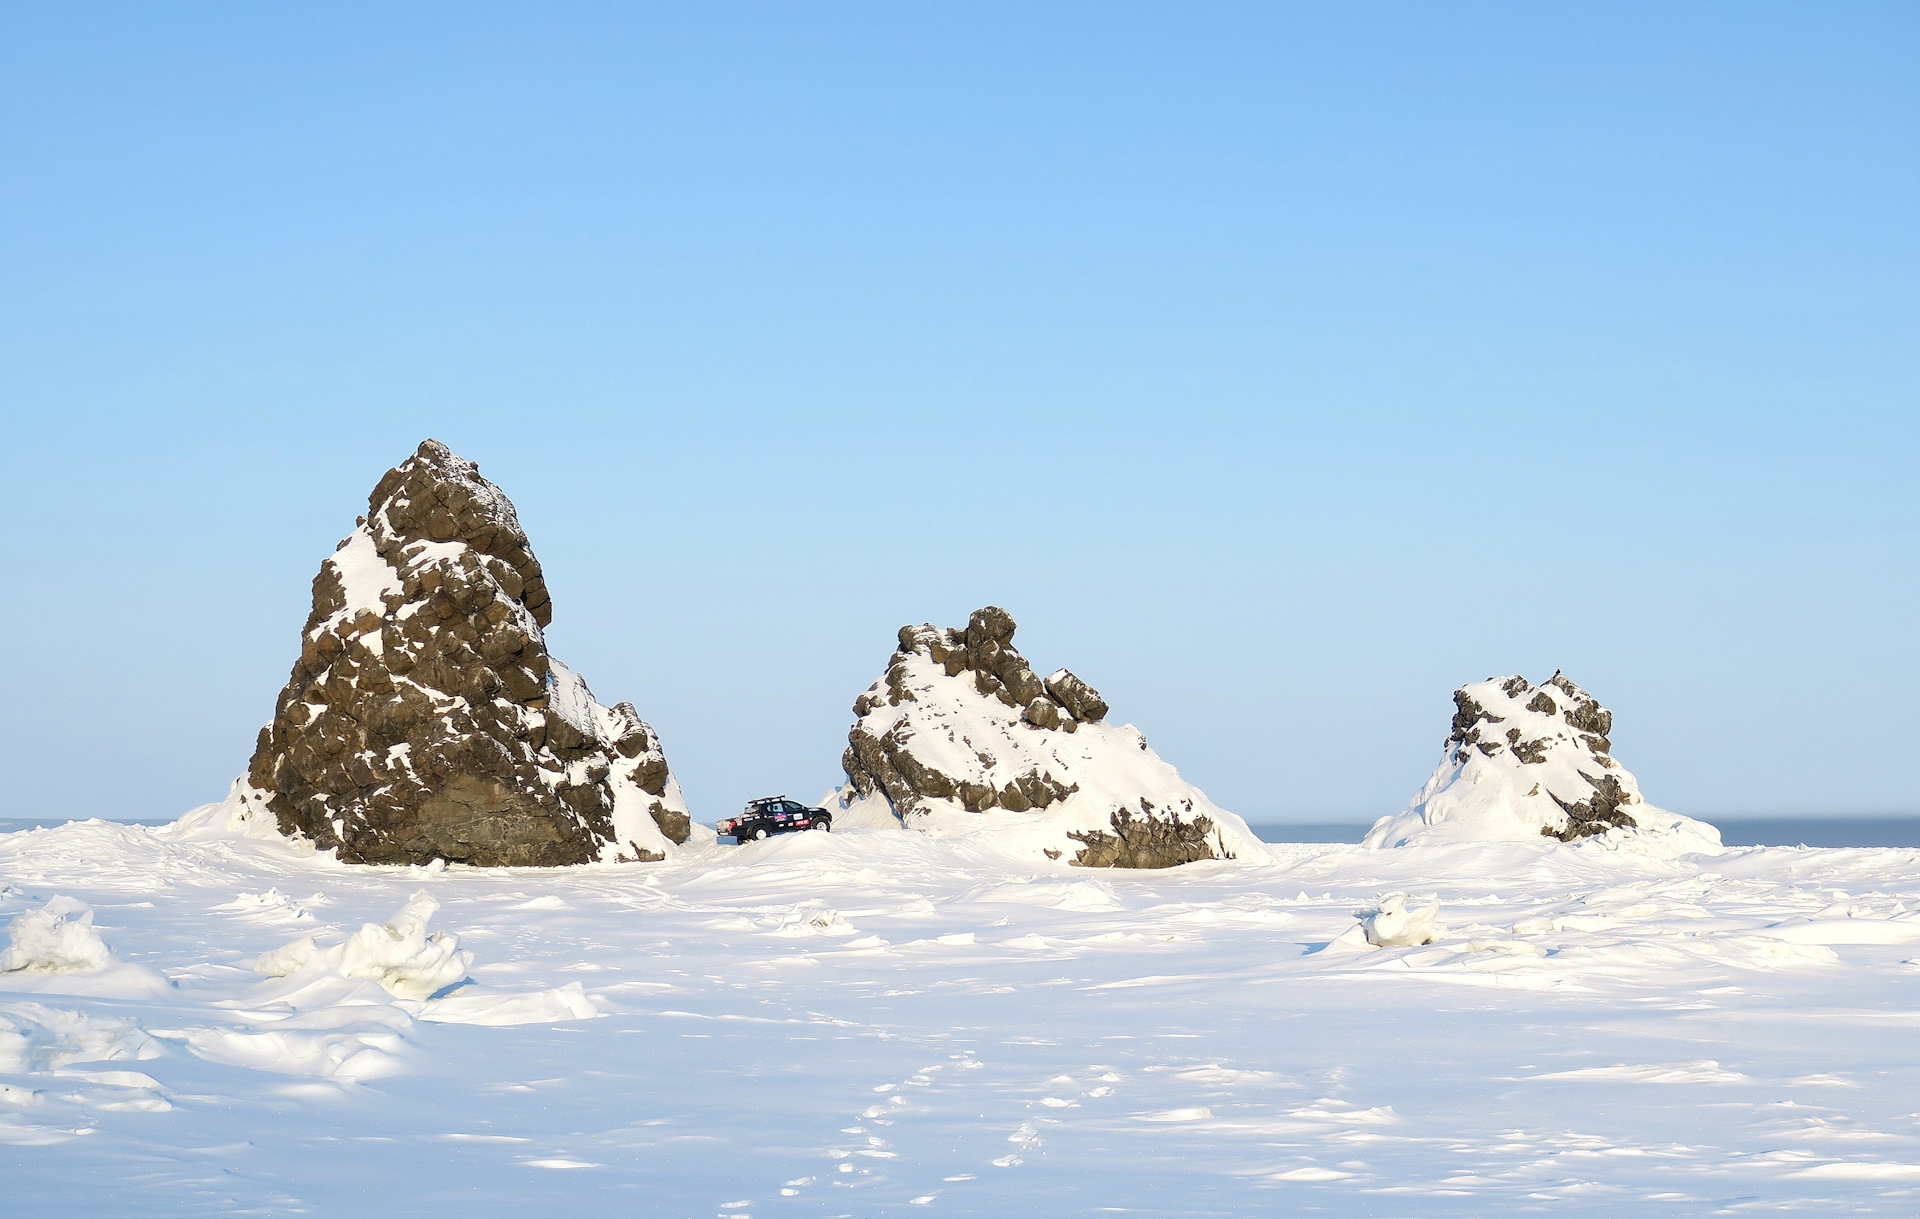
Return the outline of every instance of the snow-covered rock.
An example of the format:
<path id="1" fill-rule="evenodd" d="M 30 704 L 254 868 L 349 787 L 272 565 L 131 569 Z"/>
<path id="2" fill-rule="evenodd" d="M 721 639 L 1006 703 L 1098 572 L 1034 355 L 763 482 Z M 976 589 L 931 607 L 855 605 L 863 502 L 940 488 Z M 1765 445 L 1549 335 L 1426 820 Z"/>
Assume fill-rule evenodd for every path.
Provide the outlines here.
<path id="1" fill-rule="evenodd" d="M 897 822 L 933 835 L 984 834 L 1005 848 L 1087 867 L 1164 867 L 1205 859 L 1265 856 L 1265 848 L 1240 818 L 1217 807 L 1152 751 L 1137 728 L 1106 723 L 1107 705 L 1090 685 L 1063 669 L 1042 680 L 1013 646 L 1015 622 L 1003 608 L 975 610 L 966 629 L 904 626 L 885 675 L 854 702 L 855 721 L 842 762 L 849 783 L 831 795 L 838 825 Z"/>
<path id="2" fill-rule="evenodd" d="M 1456 711 L 1441 763 L 1404 813 L 1379 819 L 1363 841 L 1369 847 L 1395 847 L 1421 842 L 1557 839 L 1565 843 L 1593 837 L 1595 845 L 1640 847 L 1662 853 L 1720 850 L 1719 834 L 1713 827 L 1645 803 L 1635 777 L 1611 756 L 1612 713 L 1559 673 L 1538 688 L 1516 674 L 1467 685 L 1453 693 Z"/>
<path id="3" fill-rule="evenodd" d="M 601 706 L 581 678 L 547 653 L 543 632 L 552 615 L 542 572 L 506 495 L 438 441 L 429 440 L 379 482 L 369 498 L 369 513 L 321 566 L 298 660 L 269 726 L 262 730 L 247 774 L 223 804 L 195 811 L 192 829 L 245 834 L 262 829 L 269 811 L 279 833 L 305 838 L 349 863 L 423 863 L 436 859 L 479 865 L 553 865 L 616 859 L 660 860 L 690 835 L 688 812 L 655 734 L 629 703 Z"/>

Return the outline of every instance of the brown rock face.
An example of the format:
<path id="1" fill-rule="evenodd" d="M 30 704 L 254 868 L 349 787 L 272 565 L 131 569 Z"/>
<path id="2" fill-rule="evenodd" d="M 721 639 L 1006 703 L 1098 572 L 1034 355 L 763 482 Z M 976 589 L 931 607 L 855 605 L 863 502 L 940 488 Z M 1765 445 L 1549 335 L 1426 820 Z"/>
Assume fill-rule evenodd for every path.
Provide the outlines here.
<path id="1" fill-rule="evenodd" d="M 1211 819 L 1203 814 L 1185 821 L 1177 810 L 1168 810 L 1166 818 L 1157 815 L 1150 804 L 1143 800 L 1139 816 L 1125 809 L 1114 812 L 1109 820 L 1113 831 L 1071 831 L 1066 836 L 1086 844 L 1069 863 L 1084 867 L 1120 867 L 1158 869 L 1218 857 L 1209 836 L 1215 828 Z"/>
<path id="2" fill-rule="evenodd" d="M 1543 834 L 1565 841 L 1572 841 L 1618 827 L 1634 827 L 1638 823 L 1626 809 L 1629 804 L 1636 802 L 1636 797 L 1623 786 L 1617 775 L 1605 774 L 1597 779 L 1583 771 L 1579 775 L 1594 787 L 1593 793 L 1585 800 L 1571 802 L 1561 799 L 1556 793 L 1548 793 L 1567 815 L 1567 825 L 1561 829 L 1543 828 Z"/>
<path id="3" fill-rule="evenodd" d="M 509 499 L 471 464 L 431 439 L 375 486 L 364 521 L 320 568 L 299 658 L 251 760 L 247 781 L 266 795 L 283 833 L 304 835 L 349 863 L 424 863 L 435 858 L 478 865 L 577 864 L 615 853 L 631 858 L 661 858 L 660 840 L 685 841 L 689 822 L 655 736 L 627 702 L 610 709 L 596 703 L 582 680 L 546 653 L 543 632 L 553 612 L 542 574 Z"/>

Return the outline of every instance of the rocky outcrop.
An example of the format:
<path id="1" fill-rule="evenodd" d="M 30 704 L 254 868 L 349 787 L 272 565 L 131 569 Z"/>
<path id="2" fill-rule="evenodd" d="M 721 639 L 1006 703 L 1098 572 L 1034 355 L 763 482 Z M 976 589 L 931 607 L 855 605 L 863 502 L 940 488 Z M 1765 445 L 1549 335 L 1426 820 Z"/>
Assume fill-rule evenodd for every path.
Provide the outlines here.
<path id="1" fill-rule="evenodd" d="M 1142 798 L 1140 815 L 1123 808 L 1110 815 L 1111 830 L 1069 831 L 1066 836 L 1086 844 L 1072 862 L 1081 867 L 1129 867 L 1157 869 L 1218 857 L 1210 838 L 1214 827 L 1211 817 L 1197 814 L 1191 821 L 1183 820 L 1178 810 L 1163 818 L 1156 815 L 1151 803 Z"/>
<path id="2" fill-rule="evenodd" d="M 690 834 L 690 819 L 656 736 L 630 703 L 599 705 L 582 679 L 548 654 L 543 636 L 553 611 L 542 572 L 507 496 L 443 445 L 430 439 L 374 487 L 366 516 L 320 568 L 298 660 L 255 749 L 239 799 L 265 803 L 285 835 L 298 835 L 355 863 L 424 863 L 434 859 L 478 865 L 561 865 L 600 859 L 658 860 Z"/>
<path id="3" fill-rule="evenodd" d="M 1612 713 L 1570 680 L 1558 673 L 1539 688 L 1519 676 L 1494 678 L 1462 687 L 1453 694 L 1455 709 L 1442 762 L 1404 814 L 1379 820 L 1364 841 L 1370 846 L 1395 846 L 1432 838 L 1471 839 L 1555 839 L 1567 843 L 1619 830 L 1682 836 L 1702 849 L 1718 846 L 1717 831 L 1645 803 L 1634 776 L 1611 756 Z"/>
<path id="4" fill-rule="evenodd" d="M 1157 867 L 1265 851 L 1240 819 L 1218 809 L 1150 750 L 1138 729 L 1105 723 L 1109 708 L 1094 688 L 1063 668 L 1041 679 L 1014 645 L 1015 622 L 1005 609 L 991 606 L 973 612 L 966 628 L 903 627 L 884 676 L 854 701 L 854 723 L 842 761 L 849 783 L 835 795 L 843 826 L 883 809 L 886 818 L 932 834 L 990 833 L 1001 844 L 1087 867 Z"/>

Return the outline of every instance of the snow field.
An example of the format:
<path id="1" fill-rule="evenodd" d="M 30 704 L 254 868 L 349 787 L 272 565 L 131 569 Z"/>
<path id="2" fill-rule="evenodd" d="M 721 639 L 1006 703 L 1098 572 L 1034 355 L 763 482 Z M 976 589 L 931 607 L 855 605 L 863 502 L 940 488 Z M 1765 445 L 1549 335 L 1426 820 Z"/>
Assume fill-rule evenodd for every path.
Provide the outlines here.
<path id="1" fill-rule="evenodd" d="M 1680 1215 L 1776 1210 L 1907 1215 L 1920 1208 L 1920 851 L 1756 849 L 1665 859 L 1541 843 L 1379 851 L 1340 846 L 1273 847 L 1271 862 L 1211 862 L 1151 873 L 1092 872 L 1013 860 L 978 841 L 856 829 L 689 850 L 686 862 L 532 870 L 349 868 L 269 842 L 179 836 L 96 822 L 0 837 L 0 918 L 41 909 L 57 894 L 85 905 L 114 962 L 161 978 L 160 993 L 95 994 L 87 972 L 0 975 L 0 1159 L 21 1208 L 76 1214 L 360 1213 L 371 1196 L 389 1213 L 644 1213 L 728 1216 L 1091 1213 L 1110 1207 L 1157 1215 L 1597 1213 Z M 375 930 L 414 956 L 441 930 L 472 958 L 466 984 L 408 999 L 326 961 Z M 1374 948 L 1361 927 L 1399 893 L 1406 915 L 1439 901 L 1434 943 Z M 277 978 L 255 964 L 306 938 L 315 949 Z"/>

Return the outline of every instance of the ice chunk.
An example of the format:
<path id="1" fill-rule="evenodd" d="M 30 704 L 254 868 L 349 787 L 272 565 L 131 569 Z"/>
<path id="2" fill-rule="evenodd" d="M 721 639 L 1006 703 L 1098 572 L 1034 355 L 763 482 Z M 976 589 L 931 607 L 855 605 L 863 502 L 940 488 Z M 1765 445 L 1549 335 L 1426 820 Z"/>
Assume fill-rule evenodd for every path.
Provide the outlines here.
<path id="1" fill-rule="evenodd" d="M 9 922 L 10 947 L 0 957 L 0 972 L 79 973 L 102 969 L 111 961 L 111 953 L 92 926 L 92 911 L 75 899 L 56 896 L 40 909 L 26 911 Z"/>
<path id="2" fill-rule="evenodd" d="M 1408 946 L 1432 943 L 1442 932 L 1435 922 L 1439 906 L 1436 898 L 1423 907 L 1409 908 L 1407 895 L 1395 893 L 1382 898 L 1376 909 L 1361 916 L 1361 928 L 1368 943 L 1376 947 Z"/>
<path id="3" fill-rule="evenodd" d="M 423 1000 L 466 978 L 471 956 L 458 950 L 458 938 L 443 931 L 428 932 L 427 924 L 440 905 L 422 891 L 411 896 L 400 912 L 386 925 L 366 924 L 344 944 L 339 967 L 346 976 L 372 979 L 396 997 Z"/>

